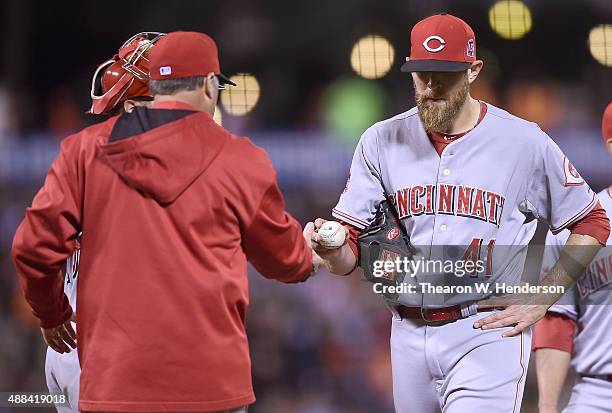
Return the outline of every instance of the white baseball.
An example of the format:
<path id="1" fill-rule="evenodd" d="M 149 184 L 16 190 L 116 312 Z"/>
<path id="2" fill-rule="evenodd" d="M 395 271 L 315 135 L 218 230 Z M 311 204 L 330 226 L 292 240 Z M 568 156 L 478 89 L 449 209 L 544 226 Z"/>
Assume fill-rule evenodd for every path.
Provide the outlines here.
<path id="1" fill-rule="evenodd" d="M 345 241 L 345 237 L 346 233 L 342 225 L 335 221 L 327 221 L 321 226 L 317 232 L 321 237 L 320 245 L 326 248 L 337 248 L 343 245 Z"/>

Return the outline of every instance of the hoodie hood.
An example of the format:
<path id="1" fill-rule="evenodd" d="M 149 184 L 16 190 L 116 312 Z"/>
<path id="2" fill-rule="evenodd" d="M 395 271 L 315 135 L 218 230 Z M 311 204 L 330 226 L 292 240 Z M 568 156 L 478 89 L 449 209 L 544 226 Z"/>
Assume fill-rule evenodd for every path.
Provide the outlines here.
<path id="1" fill-rule="evenodd" d="M 160 109 L 137 108 L 133 113 L 122 115 L 117 121 L 111 134 L 111 142 L 105 137 L 97 142 L 97 155 L 115 171 L 126 184 L 163 205 L 171 204 L 211 165 L 229 139 L 229 133 L 214 122 L 211 116 L 203 112 L 179 111 Z M 112 142 L 118 128 L 136 133 Z"/>

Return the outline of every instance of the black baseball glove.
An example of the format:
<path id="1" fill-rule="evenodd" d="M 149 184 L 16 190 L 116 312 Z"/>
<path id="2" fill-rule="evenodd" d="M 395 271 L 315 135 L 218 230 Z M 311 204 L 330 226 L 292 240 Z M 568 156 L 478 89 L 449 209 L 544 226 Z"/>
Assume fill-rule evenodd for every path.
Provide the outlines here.
<path id="1" fill-rule="evenodd" d="M 398 217 L 391 200 L 381 202 L 373 222 L 364 230 L 358 238 L 359 256 L 359 263 L 366 280 L 373 283 L 380 283 L 384 286 L 397 286 L 403 282 L 406 273 L 397 271 L 394 264 L 393 271 L 385 272 L 380 266 L 382 262 L 407 259 L 411 261 L 416 252 L 404 227 Z M 386 292 L 382 294 L 386 299 L 393 300 L 397 299 L 398 294 Z"/>

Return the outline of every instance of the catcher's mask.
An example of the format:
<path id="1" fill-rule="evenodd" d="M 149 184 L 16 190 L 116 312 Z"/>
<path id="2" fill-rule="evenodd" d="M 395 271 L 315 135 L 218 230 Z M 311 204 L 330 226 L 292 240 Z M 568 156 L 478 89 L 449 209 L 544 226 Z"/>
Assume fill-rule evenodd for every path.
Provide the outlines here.
<path id="1" fill-rule="evenodd" d="M 115 56 L 99 65 L 93 76 L 91 90 L 92 105 L 88 113 L 99 114 L 108 114 L 119 104 L 126 100 L 141 97 L 153 98 L 148 86 L 150 63 L 148 57 L 149 50 L 166 33 L 154 32 L 141 32 L 128 39 L 120 48 Z"/>

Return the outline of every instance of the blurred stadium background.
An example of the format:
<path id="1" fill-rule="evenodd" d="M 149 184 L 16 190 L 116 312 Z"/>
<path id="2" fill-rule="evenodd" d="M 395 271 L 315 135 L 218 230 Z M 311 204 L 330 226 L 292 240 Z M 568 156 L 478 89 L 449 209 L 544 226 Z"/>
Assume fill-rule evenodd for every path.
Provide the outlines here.
<path id="1" fill-rule="evenodd" d="M 213 35 L 219 46 L 222 71 L 235 76 L 238 87 L 222 92 L 217 118 L 230 132 L 248 136 L 271 153 L 290 211 L 304 223 L 318 216 L 328 218 L 346 180 L 353 149 L 362 131 L 373 123 L 414 106 L 411 77 L 398 69 L 408 52 L 411 25 L 429 15 L 447 10 L 469 22 L 477 36 L 477 57 L 485 61 L 484 70 L 472 89 L 475 96 L 537 123 L 551 135 L 597 191 L 612 183 L 612 158 L 603 149 L 600 128 L 601 114 L 612 96 L 612 2 L 608 0 L 506 1 L 394 0 L 361 0 L 292 2 L 280 1 L 163 1 L 48 2 L 1 0 L 2 63 L 0 69 L 0 392 L 45 391 L 44 370 L 45 348 L 35 321 L 24 303 L 10 258 L 10 244 L 15 230 L 65 136 L 101 119 L 88 116 L 90 79 L 97 64 L 113 55 L 126 38 L 140 31 L 198 30 Z M 257 401 L 251 412 L 340 413 L 381 413 L 393 411 L 388 343 L 390 314 L 359 279 L 343 279 L 323 273 L 302 285 L 281 286 L 251 273 L 251 305 L 248 321 Z M 537 412 L 533 368 L 529 378 L 522 412 Z M 527 271 L 538 270 L 539 256 L 531 254 Z M 535 243 L 542 242 L 545 228 L 540 229 Z"/>

